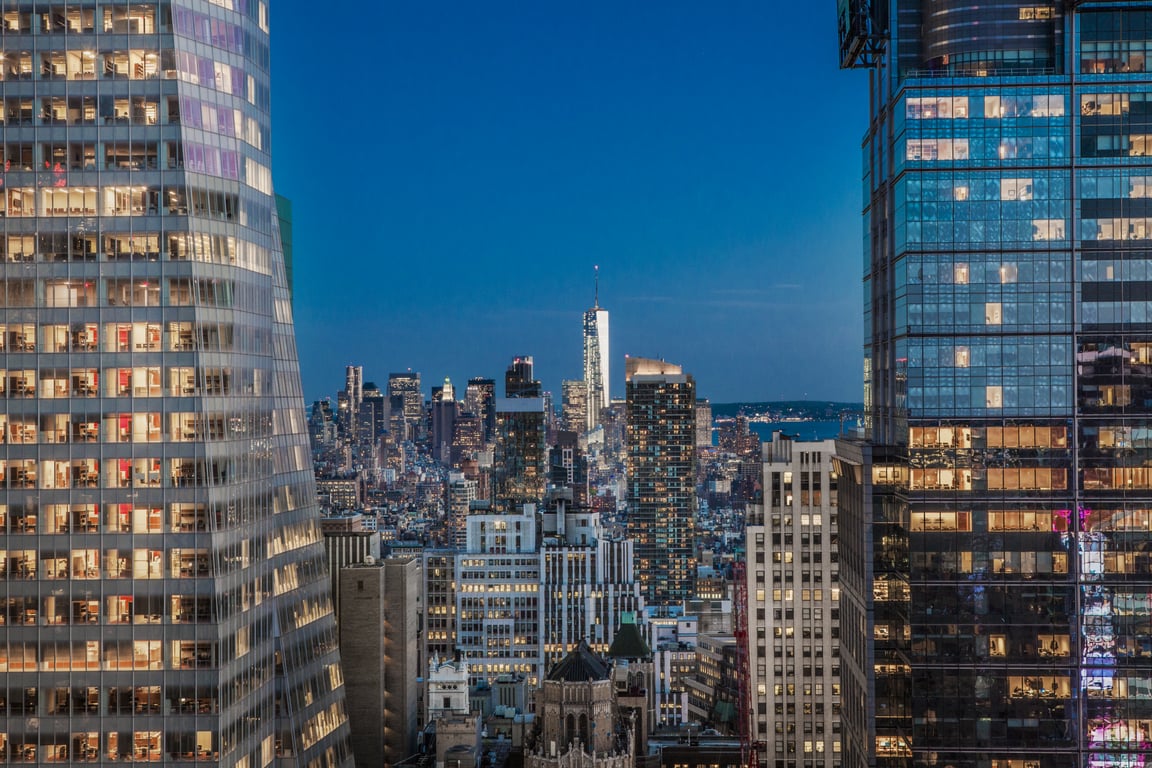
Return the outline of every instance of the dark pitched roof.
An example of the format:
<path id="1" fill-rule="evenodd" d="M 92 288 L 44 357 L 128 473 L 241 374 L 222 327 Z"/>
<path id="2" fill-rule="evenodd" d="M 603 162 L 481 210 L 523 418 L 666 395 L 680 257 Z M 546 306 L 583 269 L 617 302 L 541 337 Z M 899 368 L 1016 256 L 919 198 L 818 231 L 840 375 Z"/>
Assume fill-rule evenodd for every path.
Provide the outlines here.
<path id="1" fill-rule="evenodd" d="M 547 676 L 547 680 L 569 682 L 584 682 L 609 679 L 609 671 L 607 665 L 590 648 L 585 641 L 581 640 L 577 647 L 556 664 Z"/>
<path id="2" fill-rule="evenodd" d="M 640 659 L 646 659 L 652 657 L 652 652 L 635 623 L 622 623 L 619 630 L 606 655 L 611 658 Z"/>

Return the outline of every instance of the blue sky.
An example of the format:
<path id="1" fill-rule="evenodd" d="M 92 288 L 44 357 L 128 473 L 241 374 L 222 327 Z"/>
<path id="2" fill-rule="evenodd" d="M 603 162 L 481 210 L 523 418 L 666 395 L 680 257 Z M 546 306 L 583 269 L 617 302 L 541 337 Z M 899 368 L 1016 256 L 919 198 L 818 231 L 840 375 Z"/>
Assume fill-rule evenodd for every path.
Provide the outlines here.
<path id="1" fill-rule="evenodd" d="M 623 396 L 623 354 L 664 357 L 696 376 L 700 395 L 716 401 L 806 398 L 861 399 L 861 306 L 860 141 L 867 122 L 867 76 L 836 69 L 835 3 L 695 2 L 362 2 L 338 14 L 315 14 L 300 0 L 283 0 L 273 6 L 273 156 L 276 189 L 294 202 L 296 332 L 308 401 L 340 389 L 344 364 L 363 364 L 366 379 L 383 384 L 390 370 L 418 369 L 426 384 L 481 375 L 499 378 L 513 355 L 532 354 L 545 387 L 559 394 L 561 379 L 581 376 L 581 314 L 593 299 L 593 266 L 601 266 L 600 303 L 611 311 L 614 396 Z"/>

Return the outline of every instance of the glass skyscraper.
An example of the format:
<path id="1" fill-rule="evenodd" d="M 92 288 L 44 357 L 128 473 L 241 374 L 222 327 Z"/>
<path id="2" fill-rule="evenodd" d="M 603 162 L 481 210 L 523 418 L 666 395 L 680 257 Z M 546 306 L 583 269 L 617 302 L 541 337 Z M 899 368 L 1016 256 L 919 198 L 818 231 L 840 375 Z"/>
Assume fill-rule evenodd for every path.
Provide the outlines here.
<path id="1" fill-rule="evenodd" d="M 598 268 L 597 270 L 597 288 L 594 306 L 585 311 L 583 318 L 583 345 L 584 383 L 586 388 L 585 405 L 585 429 L 590 432 L 603 423 L 602 411 L 610 406 L 610 383 L 609 311 L 599 306 L 598 300 Z"/>
<path id="2" fill-rule="evenodd" d="M 1152 724 L 1152 159 L 1152 4 L 1145 2 L 1023 2 L 1007 0 L 840 2 L 841 63 L 871 68 L 871 119 L 865 141 L 865 390 L 868 442 L 840 445 L 843 648 L 844 765 L 936 766 L 958 768 L 1095 768 L 1149 765 Z"/>
<path id="3" fill-rule="evenodd" d="M 350 765 L 342 681 L 305 425 L 289 298 L 270 171 L 268 4 L 257 0 L 169 0 L 136 2 L 10 0 L 2 5 L 3 170 L 0 203 L 3 284 L 0 293 L 0 398 L 0 529 L 5 533 L 0 562 L 4 582 L 0 615 L 0 761 L 200 761 L 233 766 Z"/>

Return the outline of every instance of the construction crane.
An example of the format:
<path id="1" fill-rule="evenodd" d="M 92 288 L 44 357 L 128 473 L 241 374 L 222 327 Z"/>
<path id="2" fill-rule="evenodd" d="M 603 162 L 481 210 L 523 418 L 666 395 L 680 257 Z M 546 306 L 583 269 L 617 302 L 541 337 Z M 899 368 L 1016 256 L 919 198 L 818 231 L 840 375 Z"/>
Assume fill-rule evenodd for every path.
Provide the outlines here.
<path id="1" fill-rule="evenodd" d="M 752 715 L 751 680 L 749 656 L 748 623 L 748 594 L 745 562 L 736 562 L 733 568 L 734 594 L 734 633 L 737 643 L 737 674 L 738 696 L 736 711 L 737 725 L 741 748 L 741 766 L 748 768 L 759 768 L 759 744 L 752 739 Z"/>

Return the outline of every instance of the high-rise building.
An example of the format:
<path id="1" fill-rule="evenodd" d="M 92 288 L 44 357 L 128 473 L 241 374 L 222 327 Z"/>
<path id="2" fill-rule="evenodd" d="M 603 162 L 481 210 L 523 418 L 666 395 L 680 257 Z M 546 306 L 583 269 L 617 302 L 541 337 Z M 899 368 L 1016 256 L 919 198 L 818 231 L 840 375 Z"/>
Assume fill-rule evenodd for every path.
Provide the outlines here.
<path id="1" fill-rule="evenodd" d="M 345 393 L 346 392 L 351 406 L 353 418 L 357 414 L 363 398 L 363 370 L 362 366 L 354 366 L 350 365 L 346 367 Z"/>
<path id="2" fill-rule="evenodd" d="M 365 525 L 366 519 L 363 513 L 354 512 L 325 516 L 320 519 L 320 526 L 323 536 L 335 615 L 339 618 L 341 614 L 339 582 L 340 569 L 353 565 L 379 560 L 381 556 L 382 543 L 374 525 Z"/>
<path id="3" fill-rule="evenodd" d="M 451 447 L 453 443 L 456 416 L 458 412 L 458 405 L 455 399 L 455 391 L 450 379 L 445 378 L 443 387 L 433 388 L 431 404 L 432 448 L 433 458 L 445 464 L 451 464 Z"/>
<path id="4" fill-rule="evenodd" d="M 484 428 L 482 418 L 467 412 L 455 416 L 450 456 L 451 466 L 457 467 L 462 466 L 463 462 L 469 460 L 475 460 L 480 452 L 484 450 L 483 432 Z"/>
<path id="5" fill-rule="evenodd" d="M 399 396 L 403 418 L 408 435 L 408 439 L 414 439 L 422 430 L 424 414 L 420 375 L 418 372 L 389 373 L 388 392 L 390 398 Z M 393 413 L 395 416 L 396 410 L 393 405 Z"/>
<path id="6" fill-rule="evenodd" d="M 354 672 L 347 683 L 347 704 L 351 726 L 351 743 L 357 764 L 394 766 L 417 752 L 417 728 L 420 717 L 418 705 L 418 677 L 422 670 L 419 662 L 420 560 L 414 556 L 380 561 L 374 558 L 359 564 L 344 566 L 338 572 L 339 591 L 342 595 L 339 611 L 341 652 L 344 664 Z"/>
<path id="7" fill-rule="evenodd" d="M 1152 6 L 1140 3 L 887 0 L 841 3 L 841 64 L 870 67 L 871 116 L 865 139 L 865 438 L 839 445 L 841 601 L 844 766 L 1058 767 L 1139 765 L 1148 759 L 1152 718 L 1144 701 L 1152 683 L 1148 626 L 1152 616 L 1152 576 L 1144 553 L 1152 546 L 1152 442 L 1148 438 L 1152 405 L 1152 325 L 1148 311 L 1152 195 L 1148 108 L 1152 85 L 1146 50 L 1152 42 Z"/>
<path id="8" fill-rule="evenodd" d="M 749 668 L 753 741 L 763 744 L 768 764 L 800 754 L 816 768 L 831 768 L 840 761 L 840 636 L 838 606 L 839 590 L 836 540 L 838 533 L 836 497 L 838 480 L 833 466 L 834 440 L 798 442 L 778 432 L 763 447 L 763 504 L 751 507 L 746 532 L 748 603 L 746 607 Z"/>
<path id="9" fill-rule="evenodd" d="M 375 444 L 388 430 L 389 405 L 384 395 L 374 383 L 366 382 L 363 387 L 363 395 L 360 405 L 360 437 L 362 441 L 370 441 Z"/>
<path id="10" fill-rule="evenodd" d="M 694 379 L 678 366 L 659 360 L 629 357 L 626 361 L 626 466 L 628 497 L 628 533 L 636 544 L 637 565 L 645 600 L 650 605 L 679 604 L 693 596 L 696 566 L 694 531 L 697 502 L 695 488 L 695 414 L 696 392 Z"/>
<path id="11" fill-rule="evenodd" d="M 579 508 L 587 507 L 589 492 L 589 477 L 587 456 L 580 446 L 577 432 L 561 431 L 557 433 L 556 440 L 549 450 L 549 470 L 548 485 L 552 488 L 568 488 L 572 494 L 572 502 Z"/>
<path id="12" fill-rule="evenodd" d="M 506 514 L 476 510 L 467 518 L 466 550 L 456 555 L 455 612 L 455 651 L 468 665 L 472 682 L 494 682 L 497 676 L 508 673 L 523 674 L 531 687 L 535 687 L 543 677 L 541 557 L 537 544 L 536 507 L 529 505 Z"/>
<path id="13" fill-rule="evenodd" d="M 633 541 L 607 535 L 596 512 L 574 503 L 568 488 L 551 490 L 543 513 L 542 582 L 542 600 L 544 659 L 545 669 L 550 669 L 583 640 L 596 651 L 606 652 L 617 633 L 624 615 L 636 613 L 642 606 L 636 574 Z"/>
<path id="14" fill-rule="evenodd" d="M 711 404 L 707 398 L 697 399 L 696 406 L 696 447 L 701 450 L 713 447 L 713 421 Z"/>
<path id="15" fill-rule="evenodd" d="M 465 410 L 481 418 L 483 423 L 483 442 L 487 443 L 492 441 L 495 433 L 495 383 L 493 379 L 475 377 L 469 380 L 465 392 Z"/>
<path id="16" fill-rule="evenodd" d="M 562 385 L 562 429 L 584 434 L 587 430 L 587 399 L 588 390 L 586 382 L 582 380 L 563 380 Z"/>
<path id="17" fill-rule="evenodd" d="M 516 510 L 524 503 L 540 504 L 543 499 L 547 475 L 546 414 L 539 381 L 533 379 L 532 360 L 531 356 L 522 356 L 514 359 L 506 374 L 506 397 L 496 399 L 496 430 L 492 497 L 499 510 Z"/>
<path id="18" fill-rule="evenodd" d="M 542 397 L 543 392 L 541 382 L 534 378 L 534 365 L 533 356 L 517 356 L 508 367 L 505 377 L 505 398 L 535 398 Z"/>
<path id="19" fill-rule="evenodd" d="M 583 335 L 584 381 L 587 389 L 586 402 L 586 430 L 591 431 L 602 423 L 602 411 L 610 405 L 610 381 L 609 312 L 598 304 L 598 266 L 597 268 L 596 293 L 593 307 L 585 311 L 583 318 Z"/>
<path id="20" fill-rule="evenodd" d="M 234 766 L 351 764 L 343 686 L 310 461 L 287 282 L 271 181 L 267 4 L 178 0 L 130 4 L 95 0 L 67 6 L 15 2 L 4 6 L 5 170 L 0 202 L 4 233 L 0 325 L 4 350 L 0 523 L 4 533 L 4 720 L 0 749 L 6 759 L 34 762 L 195 760 Z"/>

